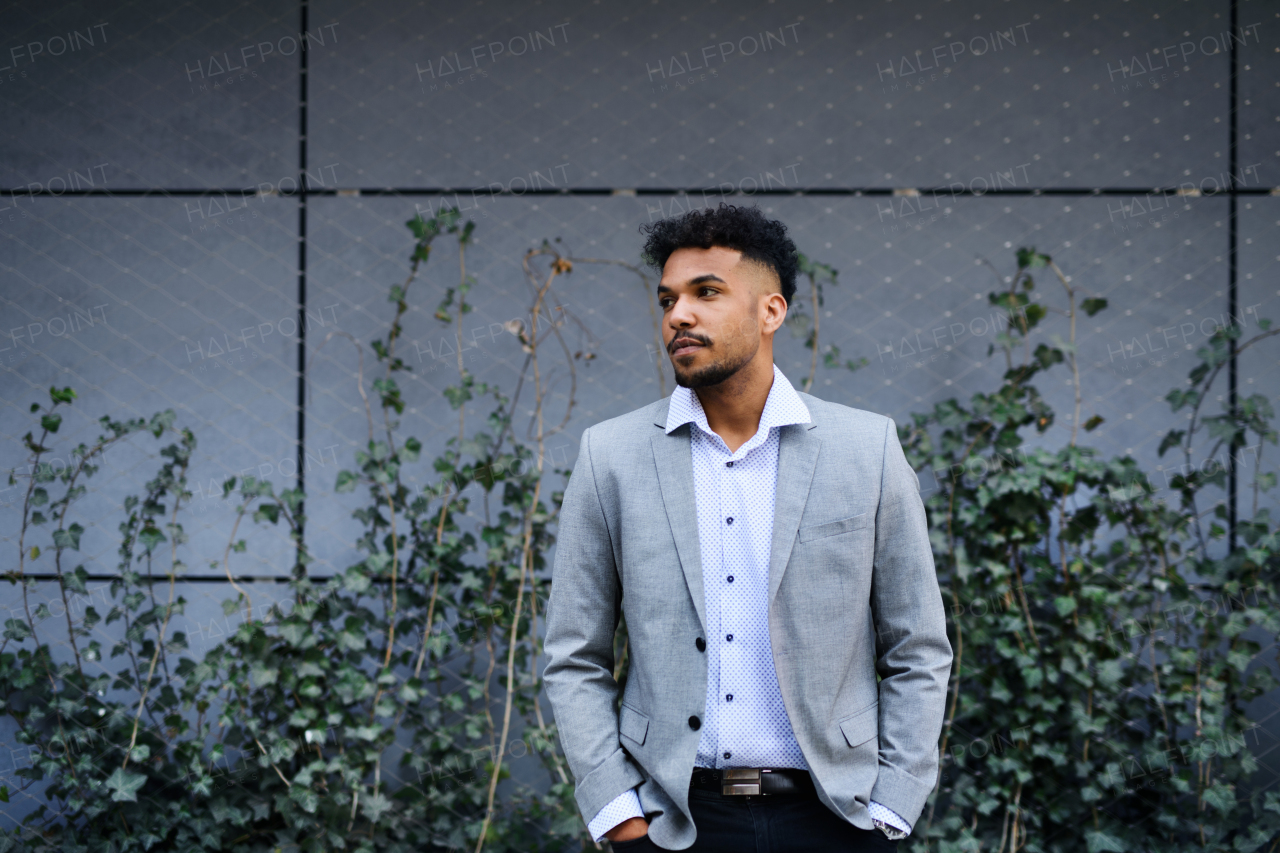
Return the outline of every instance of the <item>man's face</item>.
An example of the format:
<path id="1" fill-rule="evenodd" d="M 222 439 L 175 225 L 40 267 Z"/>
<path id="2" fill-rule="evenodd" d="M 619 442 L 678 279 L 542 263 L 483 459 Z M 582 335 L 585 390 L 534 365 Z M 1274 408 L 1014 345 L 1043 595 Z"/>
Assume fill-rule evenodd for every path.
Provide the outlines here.
<path id="1" fill-rule="evenodd" d="M 663 328 L 664 342 L 672 361 L 676 382 L 681 386 L 694 388 L 717 385 L 735 374 L 757 354 L 764 334 L 772 334 L 785 317 L 786 310 L 774 272 L 766 266 L 744 259 L 739 251 L 722 247 L 677 249 L 667 260 L 658 289 L 659 304 L 664 313 Z"/>

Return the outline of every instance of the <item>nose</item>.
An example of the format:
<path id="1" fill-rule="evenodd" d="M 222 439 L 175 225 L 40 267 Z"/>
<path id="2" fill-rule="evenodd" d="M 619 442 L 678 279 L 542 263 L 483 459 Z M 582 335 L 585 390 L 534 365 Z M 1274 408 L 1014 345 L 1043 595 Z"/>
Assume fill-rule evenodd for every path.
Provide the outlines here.
<path id="1" fill-rule="evenodd" d="M 696 319 L 692 312 L 692 300 L 687 300 L 682 296 L 677 296 L 675 301 L 671 306 L 668 312 L 667 321 L 670 327 L 675 329 L 677 335 L 686 328 L 694 323 Z"/>

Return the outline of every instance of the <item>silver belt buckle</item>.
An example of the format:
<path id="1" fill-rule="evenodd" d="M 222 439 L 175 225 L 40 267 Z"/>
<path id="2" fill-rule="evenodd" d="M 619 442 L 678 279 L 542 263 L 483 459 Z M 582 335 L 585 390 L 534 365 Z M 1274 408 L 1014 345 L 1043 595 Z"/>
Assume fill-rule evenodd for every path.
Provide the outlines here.
<path id="1" fill-rule="evenodd" d="M 722 777 L 722 795 L 761 795 L 761 768 L 725 768 Z"/>

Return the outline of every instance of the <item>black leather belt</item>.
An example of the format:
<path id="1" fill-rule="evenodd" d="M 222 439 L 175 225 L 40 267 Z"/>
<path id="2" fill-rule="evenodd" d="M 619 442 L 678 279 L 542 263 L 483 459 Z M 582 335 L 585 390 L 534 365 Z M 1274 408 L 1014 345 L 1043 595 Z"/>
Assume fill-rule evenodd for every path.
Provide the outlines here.
<path id="1" fill-rule="evenodd" d="M 698 767 L 692 771 L 691 788 L 713 791 L 726 796 L 743 796 L 788 794 L 816 798 L 816 790 L 809 771 L 791 768 L 727 768 L 723 770 Z"/>

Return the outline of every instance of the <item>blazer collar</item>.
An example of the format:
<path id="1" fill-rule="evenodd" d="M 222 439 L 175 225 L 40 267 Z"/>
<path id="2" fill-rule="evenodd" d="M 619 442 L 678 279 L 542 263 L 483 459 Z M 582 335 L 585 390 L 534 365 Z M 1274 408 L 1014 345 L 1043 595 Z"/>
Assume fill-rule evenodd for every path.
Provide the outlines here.
<path id="1" fill-rule="evenodd" d="M 788 564 L 815 470 L 821 438 L 813 433 L 818 424 L 809 419 L 809 409 L 775 364 L 775 380 L 761 418 L 762 427 L 767 413 L 774 420 L 769 426 L 779 426 L 779 449 L 778 474 L 769 566 L 769 606 L 773 603 Z M 681 428 L 684 424 L 695 423 L 709 432 L 700 403 L 693 409 L 673 412 L 681 391 L 689 392 L 688 388 L 678 387 L 655 412 L 654 424 L 663 430 L 652 435 L 651 444 L 665 510 L 691 598 L 705 634 L 707 624 L 693 476 L 690 429 Z M 787 420 L 798 415 L 803 410 L 804 420 Z M 690 392 L 686 405 L 697 398 Z"/>

